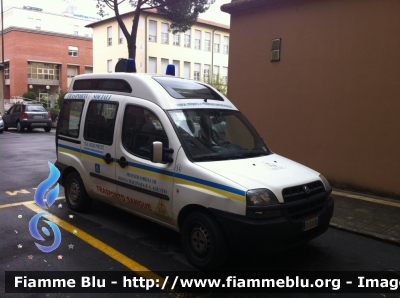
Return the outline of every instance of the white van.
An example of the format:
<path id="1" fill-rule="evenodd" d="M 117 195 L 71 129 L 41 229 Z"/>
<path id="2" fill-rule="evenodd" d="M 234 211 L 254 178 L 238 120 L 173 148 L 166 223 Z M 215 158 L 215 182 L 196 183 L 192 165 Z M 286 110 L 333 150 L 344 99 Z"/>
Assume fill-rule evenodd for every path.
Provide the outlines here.
<path id="1" fill-rule="evenodd" d="M 61 108 L 56 132 L 57 166 L 61 173 L 60 184 L 64 186 L 66 199 L 70 208 L 75 211 L 84 211 L 88 209 L 93 199 L 98 199 L 172 229 L 181 233 L 182 245 L 189 261 L 197 268 L 207 270 L 218 268 L 226 261 L 229 252 L 248 252 L 282 250 L 310 240 L 327 231 L 333 212 L 333 200 L 330 195 L 331 188 L 327 180 L 317 172 L 272 152 L 249 122 L 226 97 L 210 86 L 200 82 L 172 76 L 134 73 L 108 73 L 104 74 L 87 74 L 74 77 Z"/>

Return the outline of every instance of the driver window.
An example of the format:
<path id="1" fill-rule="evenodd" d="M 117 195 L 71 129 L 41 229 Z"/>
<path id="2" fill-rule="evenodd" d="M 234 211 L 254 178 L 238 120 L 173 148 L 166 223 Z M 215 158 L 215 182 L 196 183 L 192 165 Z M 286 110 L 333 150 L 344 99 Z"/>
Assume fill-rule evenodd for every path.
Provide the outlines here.
<path id="1" fill-rule="evenodd" d="M 125 149 L 129 152 L 133 154 L 146 159 L 150 159 L 150 150 L 153 142 L 158 141 L 162 142 L 164 148 L 168 148 L 168 139 L 161 123 L 157 116 L 152 111 L 138 106 L 128 105 L 125 109 L 122 132 L 122 142 Z"/>

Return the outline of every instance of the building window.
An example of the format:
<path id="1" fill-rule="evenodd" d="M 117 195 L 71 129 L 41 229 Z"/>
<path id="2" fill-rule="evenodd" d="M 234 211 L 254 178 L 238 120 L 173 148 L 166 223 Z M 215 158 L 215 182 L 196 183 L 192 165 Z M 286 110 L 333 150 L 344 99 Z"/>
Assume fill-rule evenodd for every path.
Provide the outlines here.
<path id="1" fill-rule="evenodd" d="M 228 36 L 224 36 L 223 52 L 223 54 L 228 54 L 229 52 L 229 38 Z"/>
<path id="2" fill-rule="evenodd" d="M 169 63 L 169 59 L 163 59 L 162 57 L 161 62 L 161 72 L 159 73 L 164 74 L 166 74 L 166 70 Z"/>
<path id="3" fill-rule="evenodd" d="M 155 57 L 149 57 L 149 71 L 147 72 L 152 73 L 157 73 L 157 58 Z"/>
<path id="4" fill-rule="evenodd" d="M 72 57 L 78 57 L 78 47 L 74 46 L 68 46 L 68 55 Z"/>
<path id="5" fill-rule="evenodd" d="M 167 23 L 162 23 L 161 26 L 161 43 L 166 44 L 168 44 L 169 40 L 168 39 L 169 35 L 168 31 L 168 27 L 169 27 Z"/>
<path id="6" fill-rule="evenodd" d="M 190 30 L 191 29 L 187 30 L 184 34 L 184 47 L 190 47 Z"/>
<path id="7" fill-rule="evenodd" d="M 10 76 L 9 65 L 7 64 L 5 65 L 4 74 L 5 80 L 11 79 L 10 78 L 9 74 Z"/>
<path id="8" fill-rule="evenodd" d="M 190 64 L 192 63 L 188 62 L 184 62 L 184 78 L 188 78 L 189 80 L 190 76 Z"/>
<path id="9" fill-rule="evenodd" d="M 107 60 L 107 70 L 110 74 L 112 71 L 112 60 Z"/>
<path id="10" fill-rule="evenodd" d="M 119 36 L 118 40 L 119 44 L 123 44 L 124 42 L 124 34 L 120 26 L 119 29 Z"/>
<path id="11" fill-rule="evenodd" d="M 209 73 L 210 65 L 205 64 L 204 67 L 204 82 L 208 83 L 209 81 Z"/>
<path id="12" fill-rule="evenodd" d="M 211 33 L 209 32 L 205 32 L 205 39 L 204 50 L 206 51 L 210 51 L 211 39 Z"/>
<path id="13" fill-rule="evenodd" d="M 112 27 L 110 26 L 111 27 L 107 27 L 107 45 L 110 46 L 112 45 Z"/>
<path id="14" fill-rule="evenodd" d="M 213 71 L 213 78 L 214 82 L 218 82 L 219 80 L 219 66 L 215 66 L 214 64 Z"/>
<path id="15" fill-rule="evenodd" d="M 41 30 L 41 19 L 36 19 L 35 22 L 35 29 L 40 30 Z"/>
<path id="16" fill-rule="evenodd" d="M 157 22 L 155 21 L 150 20 L 149 23 L 149 41 L 156 42 L 156 38 L 157 34 L 156 35 L 157 29 Z"/>
<path id="17" fill-rule="evenodd" d="M 219 34 L 215 34 L 214 37 L 214 52 L 219 53 L 220 49 L 220 36 Z"/>
<path id="18" fill-rule="evenodd" d="M 52 80 L 59 80 L 59 65 L 55 64 L 46 63 L 32 62 L 28 62 L 27 69 L 27 73 L 28 79 L 33 79 Z"/>
<path id="19" fill-rule="evenodd" d="M 201 31 L 199 30 L 195 30 L 195 43 L 194 45 L 195 49 L 200 49 L 201 41 Z"/>
<path id="20" fill-rule="evenodd" d="M 223 84 L 227 84 L 228 82 L 228 67 L 223 67 L 222 70 L 222 80 Z"/>
<path id="21" fill-rule="evenodd" d="M 173 36 L 173 45 L 179 46 L 180 37 L 180 33 L 178 32 L 176 32 Z"/>
<path id="22" fill-rule="evenodd" d="M 194 63 L 194 80 L 198 80 L 196 81 L 200 80 L 200 64 L 198 63 Z"/>
<path id="23" fill-rule="evenodd" d="M 180 75 L 180 61 L 176 60 L 173 60 L 173 64 L 175 67 L 175 76 L 179 77 Z"/>

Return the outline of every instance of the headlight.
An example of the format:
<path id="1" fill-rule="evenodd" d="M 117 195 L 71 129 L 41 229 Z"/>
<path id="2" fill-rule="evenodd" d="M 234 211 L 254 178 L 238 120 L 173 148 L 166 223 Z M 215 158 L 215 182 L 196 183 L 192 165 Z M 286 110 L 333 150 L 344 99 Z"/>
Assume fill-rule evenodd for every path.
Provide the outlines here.
<path id="1" fill-rule="evenodd" d="M 325 187 L 325 190 L 327 190 L 331 189 L 331 187 L 328 181 L 323 175 L 319 175 L 319 176 L 323 183 Z"/>
<path id="2" fill-rule="evenodd" d="M 279 202 L 273 192 L 267 189 L 255 189 L 247 191 L 246 198 L 247 202 L 247 206 L 267 206 L 279 204 Z"/>

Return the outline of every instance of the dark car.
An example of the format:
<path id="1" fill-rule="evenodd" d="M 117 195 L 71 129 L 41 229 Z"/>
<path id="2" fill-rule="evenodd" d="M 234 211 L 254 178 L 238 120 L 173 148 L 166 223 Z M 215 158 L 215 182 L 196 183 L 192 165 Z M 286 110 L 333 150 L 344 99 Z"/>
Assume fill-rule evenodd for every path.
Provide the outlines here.
<path id="1" fill-rule="evenodd" d="M 35 128 L 43 128 L 47 132 L 51 132 L 51 127 L 52 121 L 49 112 L 45 109 L 43 105 L 39 103 L 19 103 L 14 105 L 7 111 L 3 117 L 4 125 L 4 131 L 11 127 L 16 127 L 18 132 L 23 132 L 26 127 L 28 131 L 32 131 Z"/>

